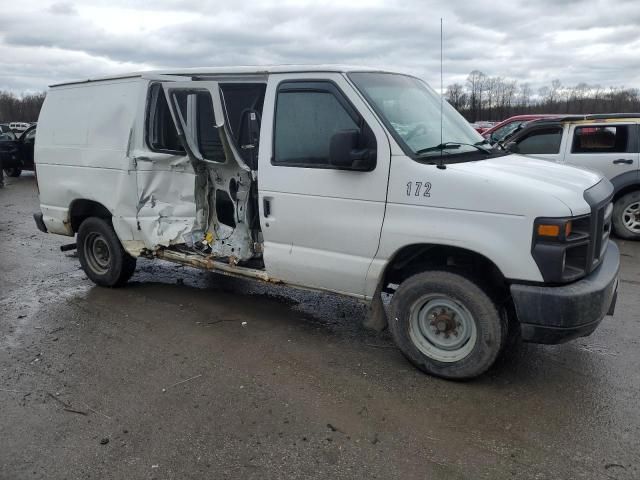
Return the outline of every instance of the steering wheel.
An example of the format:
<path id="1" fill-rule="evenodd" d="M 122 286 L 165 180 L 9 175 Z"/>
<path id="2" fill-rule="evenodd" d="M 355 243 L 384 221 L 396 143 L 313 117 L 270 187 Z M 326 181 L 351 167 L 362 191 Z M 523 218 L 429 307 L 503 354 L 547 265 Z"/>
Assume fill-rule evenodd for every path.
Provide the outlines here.
<path id="1" fill-rule="evenodd" d="M 412 138 L 418 134 L 421 133 L 427 133 L 428 131 L 428 126 L 424 123 L 418 123 L 406 136 L 404 139 L 407 142 Z"/>

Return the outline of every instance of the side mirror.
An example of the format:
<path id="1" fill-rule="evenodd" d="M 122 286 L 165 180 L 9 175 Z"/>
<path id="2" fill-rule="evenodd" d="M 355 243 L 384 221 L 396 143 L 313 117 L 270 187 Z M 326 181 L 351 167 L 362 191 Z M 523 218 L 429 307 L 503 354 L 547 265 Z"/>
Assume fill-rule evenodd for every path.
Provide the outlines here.
<path id="1" fill-rule="evenodd" d="M 344 130 L 334 133 L 330 140 L 329 161 L 330 165 L 340 168 L 364 171 L 372 170 L 375 165 L 375 151 L 365 148 L 358 148 L 360 141 L 360 132 L 357 130 Z"/>
<path id="2" fill-rule="evenodd" d="M 511 153 L 519 153 L 519 147 L 517 143 L 512 141 L 511 142 L 507 142 L 504 146 L 504 150 L 505 150 Z"/>

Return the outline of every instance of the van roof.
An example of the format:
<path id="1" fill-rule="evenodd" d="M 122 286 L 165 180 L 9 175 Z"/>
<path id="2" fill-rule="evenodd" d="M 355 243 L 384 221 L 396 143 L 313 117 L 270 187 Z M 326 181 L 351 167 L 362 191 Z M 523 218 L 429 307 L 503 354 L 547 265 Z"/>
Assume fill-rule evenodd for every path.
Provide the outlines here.
<path id="1" fill-rule="evenodd" d="M 203 67 L 157 70 L 152 70 L 99 77 L 63 82 L 50 85 L 52 87 L 101 81 L 134 78 L 151 75 L 176 75 L 193 76 L 216 75 L 261 75 L 280 73 L 317 72 L 331 72 L 344 73 L 357 71 L 362 72 L 399 73 L 377 68 L 361 66 L 337 65 L 249 65 L 249 66 L 219 67 Z"/>

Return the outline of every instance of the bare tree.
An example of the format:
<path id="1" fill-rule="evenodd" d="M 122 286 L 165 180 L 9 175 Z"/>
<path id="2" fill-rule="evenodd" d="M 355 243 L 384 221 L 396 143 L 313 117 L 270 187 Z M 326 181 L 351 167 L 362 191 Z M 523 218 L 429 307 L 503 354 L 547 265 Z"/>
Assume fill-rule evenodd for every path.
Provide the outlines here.
<path id="1" fill-rule="evenodd" d="M 484 88 L 484 84 L 486 80 L 486 75 L 482 72 L 477 70 L 473 70 L 466 79 L 469 97 L 471 121 L 475 121 L 480 118 L 482 111 L 482 95 Z"/>
<path id="2" fill-rule="evenodd" d="M 528 82 L 518 85 L 516 81 L 497 77 L 489 77 L 481 71 L 475 70 L 468 75 L 465 85 L 456 84 L 450 85 L 447 90 L 447 97 L 452 105 L 470 121 L 503 119 L 513 115 L 531 113 L 590 114 L 588 113 L 640 112 L 640 89 L 620 87 L 603 88 L 599 85 L 589 85 L 583 82 L 573 86 L 563 86 L 559 79 L 554 79 L 549 85 L 539 88 L 536 95 Z"/>
<path id="3" fill-rule="evenodd" d="M 0 91 L 0 122 L 4 123 L 13 121 L 26 122 L 32 122 L 37 121 L 40 110 L 45 97 L 44 93 L 35 94 L 19 97 L 12 93 L 8 92 Z"/>
<path id="4" fill-rule="evenodd" d="M 458 110 L 464 110 L 467 106 L 467 95 L 463 86 L 459 83 L 455 83 L 447 86 L 446 98 L 452 106 Z"/>

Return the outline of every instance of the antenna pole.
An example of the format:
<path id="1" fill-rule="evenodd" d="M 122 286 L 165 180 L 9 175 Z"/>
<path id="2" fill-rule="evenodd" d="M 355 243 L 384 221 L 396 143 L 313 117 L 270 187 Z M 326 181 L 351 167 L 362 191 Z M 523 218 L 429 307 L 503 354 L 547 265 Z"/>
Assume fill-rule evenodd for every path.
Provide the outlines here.
<path id="1" fill-rule="evenodd" d="M 441 147 L 440 152 L 440 163 L 437 168 L 444 169 L 445 167 L 443 161 L 443 154 L 444 152 L 442 147 L 443 141 L 443 100 L 444 96 L 443 83 L 443 20 L 441 16 L 440 21 L 440 88 L 441 95 L 440 102 L 440 143 Z"/>

